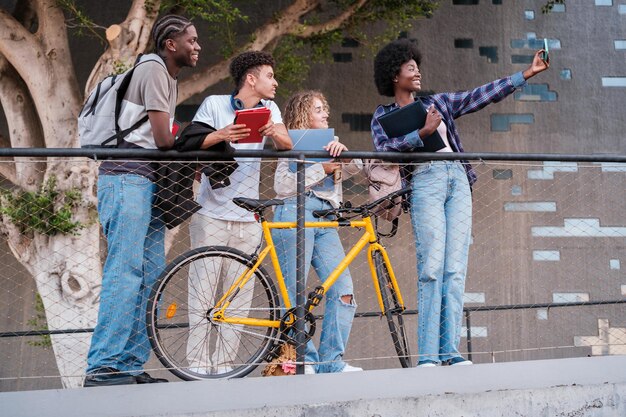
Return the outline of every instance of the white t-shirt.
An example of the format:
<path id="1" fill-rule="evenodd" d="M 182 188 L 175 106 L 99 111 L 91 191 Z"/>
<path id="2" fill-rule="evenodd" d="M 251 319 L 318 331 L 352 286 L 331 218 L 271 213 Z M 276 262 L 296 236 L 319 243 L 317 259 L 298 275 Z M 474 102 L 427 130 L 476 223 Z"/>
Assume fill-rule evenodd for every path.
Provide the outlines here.
<path id="1" fill-rule="evenodd" d="M 259 198 L 260 165 L 261 158 L 235 158 L 239 165 L 229 178 L 230 182 L 229 186 L 213 190 L 203 174 L 197 199 L 202 208 L 197 212 L 212 218 L 231 221 L 255 222 L 254 215 L 250 212 L 235 205 L 231 200 L 236 197 Z M 200 106 L 193 120 L 209 124 L 216 129 L 220 129 L 232 123 L 235 117 L 235 111 L 231 105 L 231 95 L 214 95 L 206 98 Z M 262 100 L 261 103 L 271 111 L 271 118 L 274 123 L 283 123 L 280 109 L 272 100 Z M 262 143 L 232 144 L 235 149 L 245 149 L 262 150 L 267 137 L 263 137 Z"/>

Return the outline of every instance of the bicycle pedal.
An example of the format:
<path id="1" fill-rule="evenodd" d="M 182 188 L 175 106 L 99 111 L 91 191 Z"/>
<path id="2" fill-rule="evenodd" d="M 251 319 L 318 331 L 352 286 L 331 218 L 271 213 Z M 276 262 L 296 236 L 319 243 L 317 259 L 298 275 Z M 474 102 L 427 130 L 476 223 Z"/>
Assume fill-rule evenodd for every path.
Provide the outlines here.
<path id="1" fill-rule="evenodd" d="M 324 296 L 324 288 L 320 286 L 318 286 L 313 291 L 308 294 L 308 299 L 306 307 L 308 311 L 309 306 L 318 306 Z"/>

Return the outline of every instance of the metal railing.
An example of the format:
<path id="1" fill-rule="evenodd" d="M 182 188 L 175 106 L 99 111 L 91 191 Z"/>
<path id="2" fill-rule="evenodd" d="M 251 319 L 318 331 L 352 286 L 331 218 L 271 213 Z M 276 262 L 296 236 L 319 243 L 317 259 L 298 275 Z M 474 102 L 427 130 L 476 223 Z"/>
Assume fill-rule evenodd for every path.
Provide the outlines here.
<path id="1" fill-rule="evenodd" d="M 478 295 L 479 300 L 466 300 L 464 325 L 465 353 L 475 361 L 495 360 L 497 353 L 505 360 L 520 360 L 549 356 L 557 357 L 596 354 L 600 352 L 626 352 L 625 294 L 626 290 L 623 268 L 624 239 L 619 239 L 626 227 L 624 212 L 625 155 L 519 154 L 467 153 L 461 157 L 471 162 L 479 173 L 479 181 L 474 188 L 474 232 L 465 294 Z M 29 282 L 30 291 L 42 293 L 42 277 L 31 264 L 24 271 L 11 253 L 0 254 L 7 267 L 0 274 L 0 294 L 5 293 L 8 314 L 0 328 L 0 340 L 14 340 L 0 350 L 7 355 L 4 361 L 16 361 L 18 365 L 0 372 L 0 390 L 17 390 L 26 373 L 19 361 L 47 361 L 43 376 L 54 376 L 55 360 L 33 348 L 27 357 L 14 353 L 34 338 L 85 335 L 77 344 L 85 344 L 94 326 L 65 325 L 47 329 L 48 315 L 37 324 L 24 318 L 35 315 L 32 301 L 27 302 L 15 282 Z M 0 149 L 0 164 L 30 164 L 61 160 L 69 166 L 78 163 L 94 168 L 106 158 L 146 159 L 163 163 L 170 161 L 220 161 L 222 154 L 201 151 L 184 153 L 172 151 L 108 149 Z M 361 298 L 360 267 L 351 265 L 359 307 L 345 360 L 370 369 L 398 365 L 387 336 L 379 338 L 372 332 L 388 332 L 385 328 L 372 325 L 381 314 L 374 309 L 374 300 Z M 409 216 L 403 215 L 399 237 L 385 241 L 409 307 L 405 314 L 411 340 L 411 354 L 416 355 L 415 291 L 416 275 Z M 305 167 L 304 159 L 327 157 L 324 151 L 265 151 L 236 151 L 235 158 L 263 158 L 261 198 L 273 198 L 271 183 L 273 166 L 278 158 L 291 158 L 299 162 L 300 172 Z M 458 154 L 424 154 L 360 152 L 343 153 L 344 158 L 373 158 L 411 164 L 435 160 L 457 160 Z M 362 204 L 367 198 L 365 178 L 355 178 L 345 183 L 344 197 Z M 171 245 L 174 255 L 189 248 L 188 235 L 179 231 Z M 583 320 L 552 312 L 557 310 L 584 309 Z M 304 293 L 303 263 L 299 262 L 300 295 Z M 305 241 L 301 233 L 298 257 L 302 260 Z M 541 232 L 555 228 L 563 232 L 552 237 Z M 66 375 L 59 371 L 59 377 L 82 378 L 76 372 Z M 304 183 L 299 183 L 298 196 L 304 195 Z M 27 315 L 18 317 L 15 311 L 28 310 Z M 308 277 L 309 286 L 315 284 L 318 278 Z M 150 369 L 163 369 L 155 361 Z M 587 268 L 584 272 L 573 272 L 576 267 Z M 510 325 L 519 325 L 519 331 L 512 331 Z M 303 198 L 297 203 L 302 210 Z M 540 259 L 546 251 L 548 258 Z"/>

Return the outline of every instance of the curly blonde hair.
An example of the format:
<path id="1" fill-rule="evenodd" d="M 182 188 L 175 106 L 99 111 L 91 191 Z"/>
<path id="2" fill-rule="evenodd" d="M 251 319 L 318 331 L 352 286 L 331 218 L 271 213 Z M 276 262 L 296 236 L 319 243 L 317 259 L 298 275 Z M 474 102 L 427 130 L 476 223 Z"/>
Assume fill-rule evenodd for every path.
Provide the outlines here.
<path id="1" fill-rule="evenodd" d="M 329 114 L 329 106 L 327 100 L 321 92 L 316 90 L 307 90 L 294 93 L 288 100 L 283 115 L 283 122 L 288 129 L 306 129 L 310 127 L 311 121 L 311 115 L 313 108 L 313 102 L 315 98 L 319 99 L 322 103 L 324 110 Z"/>

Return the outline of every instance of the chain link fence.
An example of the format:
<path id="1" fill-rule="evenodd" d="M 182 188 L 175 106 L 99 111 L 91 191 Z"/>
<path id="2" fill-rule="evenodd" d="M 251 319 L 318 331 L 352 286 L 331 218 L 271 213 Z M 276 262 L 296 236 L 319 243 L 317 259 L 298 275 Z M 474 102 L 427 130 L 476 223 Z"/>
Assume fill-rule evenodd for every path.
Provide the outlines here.
<path id="1" fill-rule="evenodd" d="M 626 197 L 625 192 L 626 166 L 619 157 L 558 158 L 547 155 L 540 156 L 482 155 L 468 154 L 480 180 L 472 188 L 473 217 L 461 334 L 460 352 L 475 363 L 620 354 L 626 354 Z M 19 189 L 7 180 L 2 183 L 1 209 L 3 238 L 0 244 L 0 297 L 5 312 L 0 318 L 0 391 L 7 391 L 81 386 L 91 334 L 96 323 L 103 261 L 106 257 L 106 243 L 98 224 L 96 187 L 99 159 L 59 155 L 46 159 L 29 155 L 29 159 L 0 161 L 2 172 L 25 172 L 34 177 L 30 189 Z M 239 288 L 236 300 L 227 277 L 250 263 L 234 256 L 217 260 L 188 252 L 198 247 L 191 242 L 218 241 L 216 227 L 202 211 L 166 233 L 166 258 L 170 277 L 152 310 L 152 331 L 159 335 L 158 348 L 168 352 L 162 362 L 153 353 L 145 368 L 152 374 L 174 380 L 186 376 L 209 377 L 227 374 L 247 360 L 258 366 L 250 368 L 250 376 L 261 376 L 271 347 L 265 340 L 280 341 L 282 332 L 278 327 L 256 327 L 244 320 L 250 318 L 279 321 L 291 329 L 289 320 L 301 313 L 284 316 L 284 303 L 270 254 L 262 263 L 264 273 Z M 325 314 L 325 299 L 305 322 L 306 331 L 314 321 L 317 328 L 311 339 L 319 351 L 334 351 L 346 344 L 343 362 L 366 370 L 402 367 L 387 319 L 381 312 L 365 249 L 347 266 L 354 287 L 349 288 L 337 281 L 332 314 Z M 410 215 L 401 214 L 397 235 L 380 239 L 387 252 L 407 309 L 401 314 L 411 366 L 417 364 L 417 273 L 415 247 Z M 257 221 L 249 229 L 226 221 L 226 232 L 246 244 L 242 252 L 249 255 L 266 247 Z M 343 179 L 343 202 L 356 207 L 368 202 L 367 180 L 361 172 Z M 324 239 L 313 252 L 305 296 L 322 283 L 315 271 L 323 271 L 329 258 L 342 256 L 322 249 L 337 248 Z M 277 153 L 265 151 L 260 165 L 259 198 L 273 200 Z M 345 252 L 354 246 L 365 231 L 363 226 L 319 229 L 338 236 Z M 338 328 L 346 338 L 325 336 L 334 346 L 319 346 L 323 327 Z M 214 309 L 219 301 L 231 303 L 221 311 L 232 313 L 233 323 L 219 322 Z M 283 246 L 282 265 L 298 252 L 291 246 Z M 341 328 L 351 314 L 355 315 L 351 328 Z M 222 280 L 214 283 L 209 277 L 221 271 Z M 376 154 L 350 152 L 357 157 L 372 157 Z M 390 224 L 380 221 L 379 228 L 386 230 Z M 263 212 L 272 221 L 273 209 Z M 191 372 L 176 373 L 181 366 Z"/>

